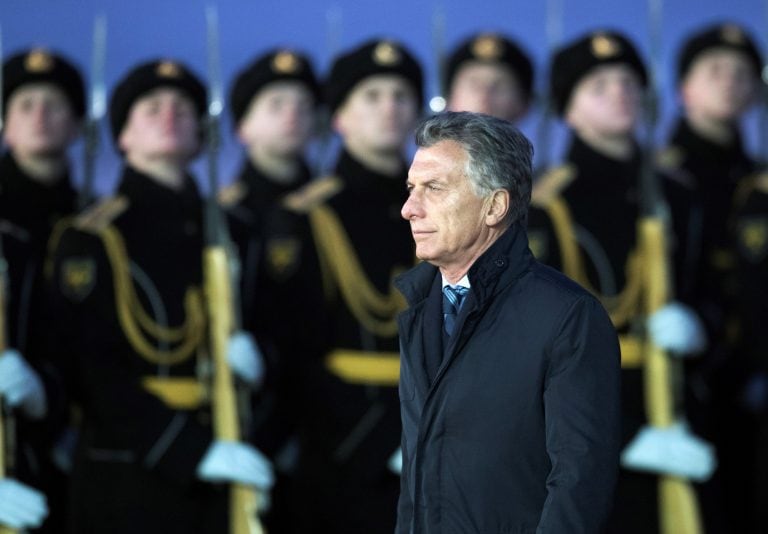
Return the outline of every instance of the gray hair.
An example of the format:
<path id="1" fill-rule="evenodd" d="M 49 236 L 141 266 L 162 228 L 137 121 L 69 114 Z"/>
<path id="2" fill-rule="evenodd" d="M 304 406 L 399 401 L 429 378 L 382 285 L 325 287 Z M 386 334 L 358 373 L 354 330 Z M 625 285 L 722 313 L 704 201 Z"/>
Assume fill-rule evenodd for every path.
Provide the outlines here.
<path id="1" fill-rule="evenodd" d="M 516 128 L 510 122 L 483 114 L 464 112 L 444 112 L 425 119 L 418 126 L 415 135 L 416 146 L 423 148 L 428 148 L 442 141 L 454 141 L 461 145 L 467 154 L 466 174 L 470 181 L 475 194 L 480 197 L 486 197 L 496 190 L 505 189 L 510 193 L 510 207 L 506 222 L 511 224 L 519 220 L 525 227 L 531 196 L 533 147 L 529 140 Z"/>

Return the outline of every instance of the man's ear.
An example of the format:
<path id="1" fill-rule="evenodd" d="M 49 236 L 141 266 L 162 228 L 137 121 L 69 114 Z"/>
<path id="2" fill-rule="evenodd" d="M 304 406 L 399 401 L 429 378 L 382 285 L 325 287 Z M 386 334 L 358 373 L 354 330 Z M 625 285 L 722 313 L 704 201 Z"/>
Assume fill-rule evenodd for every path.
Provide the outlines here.
<path id="1" fill-rule="evenodd" d="M 497 189 L 489 196 L 487 204 L 485 221 L 488 226 L 495 226 L 504 221 L 509 211 L 510 205 L 510 197 L 509 192 L 505 189 Z"/>

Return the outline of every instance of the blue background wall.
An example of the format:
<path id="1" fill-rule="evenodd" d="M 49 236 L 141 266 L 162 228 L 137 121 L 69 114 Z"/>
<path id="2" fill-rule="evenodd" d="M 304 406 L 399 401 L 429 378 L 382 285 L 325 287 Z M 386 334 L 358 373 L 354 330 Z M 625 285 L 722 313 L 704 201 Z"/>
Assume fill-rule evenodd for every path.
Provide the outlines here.
<path id="1" fill-rule="evenodd" d="M 633 38 L 647 59 L 649 51 L 647 2 L 643 0 L 392 0 L 388 2 L 363 0 L 0 0 L 0 21 L 5 55 L 32 45 L 45 45 L 63 52 L 79 64 L 86 76 L 90 68 L 94 15 L 105 13 L 108 23 L 106 79 L 108 89 L 135 63 L 160 56 L 182 59 L 202 76 L 206 76 L 205 7 L 214 4 L 218 9 L 221 36 L 222 74 L 227 89 L 235 73 L 258 53 L 276 45 L 288 45 L 308 52 L 320 74 L 324 74 L 335 51 L 346 49 L 371 36 L 393 37 L 405 42 L 424 63 L 429 82 L 428 95 L 437 92 L 433 22 L 442 12 L 445 25 L 444 46 L 450 48 L 469 33 L 488 28 L 510 34 L 520 41 L 531 54 L 537 67 L 537 86 L 543 85 L 548 53 L 546 22 L 547 2 L 562 6 L 560 39 L 570 39 L 597 27 L 617 28 Z M 750 29 L 762 50 L 768 49 L 768 18 L 766 0 L 668 0 L 664 3 L 660 80 L 663 104 L 658 136 L 663 137 L 676 111 L 673 70 L 677 49 L 685 35 L 704 24 L 728 18 Z M 115 182 L 118 161 L 105 123 L 102 128 L 102 145 L 97 164 L 97 188 L 100 193 L 110 192 Z M 232 138 L 228 115 L 222 129 L 224 144 L 218 164 L 224 181 L 228 181 L 239 166 L 240 151 Z M 760 150 L 757 129 L 760 115 L 754 111 L 745 123 L 752 152 Z M 540 115 L 534 108 L 520 127 L 534 139 Z M 562 131 L 556 130 L 551 151 L 555 157 L 563 144 Z M 79 166 L 81 146 L 74 146 L 73 158 Z M 202 176 L 204 161 L 198 161 L 194 168 Z"/>

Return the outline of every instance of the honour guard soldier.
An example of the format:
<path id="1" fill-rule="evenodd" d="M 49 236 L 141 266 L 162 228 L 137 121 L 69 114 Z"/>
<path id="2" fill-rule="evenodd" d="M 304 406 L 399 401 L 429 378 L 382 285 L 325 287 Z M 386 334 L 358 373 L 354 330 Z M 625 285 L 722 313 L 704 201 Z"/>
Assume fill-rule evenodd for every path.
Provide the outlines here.
<path id="1" fill-rule="evenodd" d="M 75 193 L 70 180 L 67 150 L 77 137 L 84 112 L 84 90 L 82 78 L 76 68 L 61 56 L 43 49 L 32 49 L 13 56 L 3 66 L 2 110 L 3 138 L 7 150 L 0 158 L 0 261 L 1 305 L 0 324 L 3 341 L 0 345 L 0 399 L 13 410 L 16 433 L 6 433 L 6 450 L 0 451 L 7 463 L 6 478 L 0 479 L 0 525 L 16 528 L 38 527 L 45 516 L 45 498 L 37 490 L 47 493 L 51 514 L 39 532 L 60 532 L 63 528 L 66 478 L 51 462 L 53 444 L 61 428 L 62 414 L 57 409 L 57 380 L 48 363 L 44 342 L 47 325 L 43 268 L 46 244 L 56 221 L 71 214 L 75 206 Z M 21 485 L 18 480 L 32 485 L 36 490 Z"/>
<path id="2" fill-rule="evenodd" d="M 723 497 L 713 495 L 711 500 L 724 501 L 728 523 L 736 531 L 752 531 L 747 523 L 751 473 L 754 468 L 750 455 L 745 452 L 745 445 L 752 442 L 754 426 L 752 415 L 743 409 L 741 398 L 752 371 L 749 363 L 734 352 L 739 320 L 730 313 L 736 287 L 743 282 L 734 273 L 739 236 L 728 232 L 728 221 L 732 219 L 736 191 L 757 166 L 746 152 L 740 132 L 740 120 L 755 100 L 761 79 L 762 59 L 753 39 L 738 25 L 726 23 L 705 27 L 685 40 L 678 57 L 677 78 L 681 115 L 672 133 L 669 145 L 660 155 L 659 162 L 668 178 L 665 184 L 677 241 L 676 281 L 680 298 L 695 309 L 703 319 L 712 342 L 702 357 L 687 364 L 688 380 L 697 387 L 689 389 L 688 405 L 691 409 L 693 426 L 714 443 L 717 449 Z"/>
<path id="3" fill-rule="evenodd" d="M 423 102 L 422 71 L 414 57 L 400 44 L 390 40 L 372 40 L 337 57 L 327 80 L 326 97 L 335 130 L 344 144 L 335 169 L 335 176 L 319 180 L 308 194 L 289 199 L 288 206 L 308 213 L 323 277 L 317 279 L 325 294 L 318 314 L 327 326 L 327 341 L 323 355 L 304 370 L 304 406 L 300 431 L 301 454 L 297 473 L 298 499 L 302 510 L 299 528 L 300 532 L 387 533 L 394 531 L 400 480 L 388 467 L 388 461 L 399 446 L 401 428 L 397 387 L 399 371 L 396 315 L 405 304 L 392 284 L 393 276 L 414 264 L 414 252 L 408 225 L 398 215 L 405 198 L 404 183 L 407 171 L 404 149 Z"/>
<path id="4" fill-rule="evenodd" d="M 447 108 L 452 111 L 468 111 L 486 114 L 514 122 L 519 121 L 527 112 L 531 99 L 534 71 L 532 63 L 526 52 L 517 44 L 507 37 L 492 33 L 480 33 L 469 38 L 456 47 L 447 60 L 445 71 L 444 90 L 447 95 Z"/>
<path id="5" fill-rule="evenodd" d="M 239 175 L 233 184 L 223 190 L 220 197 L 229 217 L 232 236 L 239 250 L 241 261 L 241 296 L 244 326 L 258 338 L 268 359 L 269 379 L 258 395 L 261 408 L 255 407 L 254 419 L 259 421 L 255 439 L 264 452 L 272 456 L 292 449 L 286 445 L 294 429 L 298 396 L 292 389 L 296 382 L 290 379 L 290 373 L 322 347 L 325 330 L 310 302 L 323 302 L 322 286 L 316 282 L 319 265 L 306 215 L 285 208 L 283 203 L 287 196 L 308 186 L 311 176 L 303 154 L 312 134 L 321 95 L 320 87 L 307 57 L 290 49 L 276 49 L 262 55 L 237 75 L 230 94 L 230 103 L 238 139 L 245 147 L 246 157 Z M 277 462 L 278 479 L 265 521 L 269 530 L 284 532 L 293 511 L 285 509 L 283 496 L 289 491 L 291 465 L 286 462 Z"/>
<path id="6" fill-rule="evenodd" d="M 656 498 L 657 474 L 696 479 L 707 478 L 713 469 L 711 452 L 708 446 L 679 425 L 669 429 L 650 428 L 644 403 L 643 334 L 646 330 L 655 345 L 679 354 L 695 353 L 703 348 L 705 340 L 699 321 L 691 311 L 676 303 L 664 307 L 645 322 L 642 310 L 642 259 L 638 250 L 637 223 L 640 211 L 641 152 L 633 134 L 640 116 L 642 92 L 647 80 L 645 67 L 634 47 L 623 35 L 610 31 L 596 31 L 573 41 L 557 51 L 552 62 L 550 84 L 553 101 L 557 111 L 571 129 L 572 137 L 563 165 L 544 174 L 534 186 L 533 203 L 540 209 L 531 213 L 529 225 L 533 251 L 599 296 L 608 311 L 620 336 L 622 360 L 623 455 L 614 509 L 608 532 L 657 532 L 659 523 Z"/>
<path id="7" fill-rule="evenodd" d="M 55 251 L 49 265 L 54 304 L 61 319 L 56 341 L 65 382 L 80 416 L 81 434 L 73 471 L 71 532 L 226 532 L 228 520 L 227 490 L 216 483 L 233 482 L 268 488 L 272 479 L 270 464 L 256 449 L 243 443 L 213 440 L 210 400 L 211 364 L 207 348 L 207 320 L 202 298 L 203 205 L 198 189 L 185 168 L 201 150 L 201 118 L 205 111 L 205 88 L 186 67 L 169 59 L 145 63 L 130 71 L 116 86 L 110 102 L 110 120 L 115 143 L 126 161 L 117 193 L 58 228 L 51 245 Z M 237 375 L 249 381 L 257 380 L 258 358 L 252 345 L 230 342 L 229 361 Z"/>

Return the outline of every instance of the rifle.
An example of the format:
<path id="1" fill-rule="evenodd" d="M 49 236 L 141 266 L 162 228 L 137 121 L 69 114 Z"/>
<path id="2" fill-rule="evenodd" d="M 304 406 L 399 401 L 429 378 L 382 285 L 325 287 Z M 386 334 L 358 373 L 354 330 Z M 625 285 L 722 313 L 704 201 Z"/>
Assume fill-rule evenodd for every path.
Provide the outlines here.
<path id="1" fill-rule="evenodd" d="M 106 93 L 104 79 L 104 69 L 106 53 L 106 41 L 107 27 L 105 15 L 101 14 L 95 17 L 93 31 L 93 43 L 91 73 L 91 85 L 89 97 L 89 111 L 84 125 L 83 182 L 78 199 L 78 207 L 81 211 L 89 204 L 92 199 L 95 160 L 99 145 L 99 124 L 105 113 L 106 105 Z"/>
<path id="2" fill-rule="evenodd" d="M 9 281 L 8 272 L 8 265 L 3 253 L 2 242 L 2 236 L 0 233 L 0 352 L 6 349 L 8 344 L 7 337 L 7 329 L 6 310 L 7 298 L 6 293 Z M 0 479 L 5 478 L 7 468 L 6 463 L 6 459 L 10 460 L 12 447 L 10 436 L 6 436 L 6 431 L 12 429 L 12 424 L 11 413 L 7 413 L 1 395 L 0 397 Z M 0 534 L 16 534 L 16 530 L 0 525 Z M 0 67 L 0 101 L 2 101 L 2 90 L 3 86 L 2 71 Z M 3 56 L 2 43 L 2 30 L 0 27 L 0 60 Z M 0 113 L 0 131 L 2 133 L 4 113 Z"/>
<path id="3" fill-rule="evenodd" d="M 644 299 L 645 312 L 649 315 L 668 303 L 672 294 L 671 274 L 667 244 L 667 225 L 668 211 L 662 196 L 654 167 L 654 135 L 657 116 L 657 83 L 662 6 L 662 0 L 649 0 L 651 55 L 649 84 L 645 97 L 646 137 L 644 144 L 643 165 L 641 177 L 641 213 L 638 223 L 639 242 L 644 264 Z M 676 418 L 676 401 L 681 396 L 682 374 L 679 362 L 673 360 L 665 351 L 646 339 L 644 372 L 645 406 L 651 426 L 663 428 L 671 426 Z M 683 478 L 671 476 L 661 476 L 658 483 L 659 515 L 660 528 L 663 534 L 697 534 L 703 532 L 696 495 L 690 482 Z"/>
<path id="4" fill-rule="evenodd" d="M 239 441 L 240 435 L 236 389 L 232 374 L 227 361 L 227 347 L 229 338 L 236 326 L 238 319 L 235 294 L 230 258 L 231 248 L 225 221 L 217 200 L 218 182 L 217 157 L 219 141 L 219 122 L 223 104 L 218 58 L 218 16 L 214 7 L 207 7 L 206 12 L 208 49 L 209 90 L 206 132 L 207 138 L 209 191 L 206 202 L 205 223 L 206 244 L 203 256 L 204 283 L 208 314 L 211 352 L 214 366 L 213 387 L 213 421 L 216 440 Z M 252 488 L 241 484 L 233 483 L 230 490 L 230 534 L 262 534 L 263 530 L 258 518 L 258 493 Z"/>
<path id="5" fill-rule="evenodd" d="M 542 172 L 546 171 L 550 164 L 550 155 L 549 150 L 550 146 L 552 125 L 555 115 L 548 86 L 546 84 L 539 98 L 539 105 L 542 115 L 536 131 L 536 152 L 537 160 L 535 168 Z M 547 0 L 546 9 L 545 31 L 547 39 L 548 56 L 551 58 L 562 37 L 562 15 L 563 11 L 562 0 Z"/>

